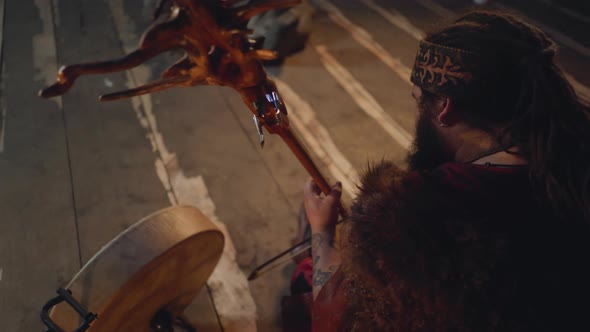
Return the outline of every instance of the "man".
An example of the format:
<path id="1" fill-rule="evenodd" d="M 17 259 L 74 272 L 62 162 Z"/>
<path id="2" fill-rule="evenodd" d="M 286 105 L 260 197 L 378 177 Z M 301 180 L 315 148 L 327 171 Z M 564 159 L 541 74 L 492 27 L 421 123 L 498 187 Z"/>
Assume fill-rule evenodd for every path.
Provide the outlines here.
<path id="1" fill-rule="evenodd" d="M 340 186 L 336 185 L 328 197 L 322 197 L 312 180 L 305 184 L 304 201 L 312 232 L 313 292 L 312 325 L 316 331 L 340 330 L 347 331 L 589 331 L 590 285 L 590 110 L 579 99 L 554 62 L 555 44 L 541 31 L 511 16 L 498 13 L 474 12 L 429 35 L 421 42 L 411 78 L 414 85 L 412 92 L 420 111 L 414 147 L 408 158 L 409 171 L 404 171 L 386 162 L 372 166 L 364 176 L 349 219 L 343 223 L 340 244 L 334 245 Z"/>

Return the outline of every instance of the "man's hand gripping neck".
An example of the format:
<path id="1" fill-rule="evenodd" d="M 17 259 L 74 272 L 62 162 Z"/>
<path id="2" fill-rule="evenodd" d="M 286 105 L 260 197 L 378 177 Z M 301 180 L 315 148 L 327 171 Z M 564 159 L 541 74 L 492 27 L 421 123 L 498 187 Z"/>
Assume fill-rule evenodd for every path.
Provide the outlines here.
<path id="1" fill-rule="evenodd" d="M 320 189 L 311 178 L 306 183 L 304 189 L 304 203 L 307 216 L 310 224 L 312 235 L 313 279 L 313 295 L 314 301 L 322 288 L 340 266 L 341 262 L 340 254 L 335 244 L 336 240 L 336 226 L 338 219 L 338 210 L 341 194 L 342 196 L 342 184 L 338 183 L 332 187 L 330 194 L 322 198 Z"/>

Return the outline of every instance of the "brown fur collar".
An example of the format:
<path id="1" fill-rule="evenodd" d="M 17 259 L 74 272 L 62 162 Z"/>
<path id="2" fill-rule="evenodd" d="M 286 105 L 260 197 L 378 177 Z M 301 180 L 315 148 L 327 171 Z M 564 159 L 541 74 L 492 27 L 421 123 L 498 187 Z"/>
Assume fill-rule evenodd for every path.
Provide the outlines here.
<path id="1" fill-rule="evenodd" d="M 536 287 L 547 287 L 534 282 L 544 265 L 533 257 L 545 259 L 548 255 L 546 241 L 553 240 L 550 227 L 530 212 L 535 210 L 531 202 L 527 200 L 528 188 L 515 186 L 514 182 L 527 183 L 519 177 L 498 177 L 478 195 L 476 191 L 455 190 L 433 172 L 422 174 L 404 172 L 390 163 L 385 162 L 372 166 L 363 177 L 359 194 L 353 205 L 350 219 L 342 230 L 343 267 L 350 285 L 346 290 L 350 309 L 345 321 L 345 331 L 465 331 L 530 330 L 547 323 L 537 318 L 546 314 L 537 304 L 532 304 Z M 530 233 L 534 226 L 536 232 L 534 237 Z M 545 302 L 539 297 L 539 303 Z"/>

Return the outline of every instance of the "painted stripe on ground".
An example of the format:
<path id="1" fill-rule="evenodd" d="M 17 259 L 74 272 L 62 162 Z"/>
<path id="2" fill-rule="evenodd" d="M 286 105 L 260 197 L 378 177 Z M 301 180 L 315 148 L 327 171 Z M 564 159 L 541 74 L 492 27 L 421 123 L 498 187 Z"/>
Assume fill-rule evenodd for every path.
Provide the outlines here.
<path id="1" fill-rule="evenodd" d="M 4 44 L 3 43 L 4 26 L 5 0 L 0 0 L 0 70 L 1 74 L 0 81 L 0 155 L 4 150 L 4 138 L 5 134 L 6 114 L 6 107 L 4 95 L 4 81 L 5 75 L 3 53 Z"/>
<path id="2" fill-rule="evenodd" d="M 398 18 L 398 22 L 403 20 L 404 24 L 397 24 L 391 21 L 390 17 L 385 14 L 389 11 L 370 0 L 359 0 L 365 3 L 370 3 L 369 7 L 388 21 L 420 41 L 419 35 L 423 36 L 426 34 L 418 28 L 412 25 L 408 19 L 402 20 Z M 435 3 L 430 0 L 418 0 L 419 3 L 436 14 L 440 16 L 452 17 L 457 15 L 456 13 L 445 8 L 440 5 Z M 590 102 L 590 88 L 575 79 L 571 74 L 565 73 L 566 78 L 568 79 L 580 97 L 586 101 Z M 395 11 L 396 15 L 401 15 L 401 14 Z M 509 10 L 507 7 L 501 6 L 507 9 L 504 10 Z"/>
<path id="3" fill-rule="evenodd" d="M 348 93 L 362 110 L 373 119 L 401 146 L 407 150 L 411 147 L 413 136 L 402 127 L 399 123 L 386 113 L 382 106 L 376 100 L 351 73 L 332 56 L 324 45 L 317 45 L 316 49 L 325 68 L 339 83 Z"/>
<path id="4" fill-rule="evenodd" d="M 6 0 L 0 0 L 0 64 L 2 64 L 4 59 L 3 58 L 3 52 L 4 46 L 3 41 L 4 43 L 4 32 L 5 12 L 5 6 Z"/>
<path id="5" fill-rule="evenodd" d="M 576 11 L 558 4 L 554 1 L 552 0 L 536 0 L 547 5 L 559 11 L 568 16 L 581 22 L 588 23 L 590 23 L 590 17 L 588 17 Z"/>
<path id="6" fill-rule="evenodd" d="M 317 157 L 317 161 L 327 168 L 334 178 L 342 182 L 343 190 L 352 197 L 357 196 L 355 191 L 359 178 L 358 174 L 350 162 L 338 148 L 332 139 L 328 131 L 320 122 L 311 106 L 304 100 L 287 84 L 281 80 L 273 77 L 280 93 L 289 111 L 289 118 L 299 135 L 304 139 L 306 146 L 310 148 Z"/>
<path id="7" fill-rule="evenodd" d="M 7 110 L 6 105 L 4 94 L 5 89 L 4 86 L 4 81 L 3 78 L 0 82 L 0 154 L 2 154 L 4 150 L 5 144 L 6 117 Z M 5 66 L 3 62 L 0 69 L 2 78 L 6 77 L 5 76 Z"/>
<path id="8" fill-rule="evenodd" d="M 453 18 L 456 14 L 452 11 L 442 6 L 436 2 L 431 0 L 416 0 L 416 2 L 425 8 L 438 15 L 439 16 L 449 18 Z"/>
<path id="9" fill-rule="evenodd" d="M 387 10 L 380 6 L 372 0 L 358 0 L 360 1 L 373 10 L 378 13 L 389 22 L 393 25 L 399 28 L 418 40 L 421 40 L 424 36 L 424 32 L 418 28 L 413 25 L 405 16 L 399 12 L 392 9 Z"/>
<path id="10" fill-rule="evenodd" d="M 572 38 L 544 24 L 533 19 L 521 12 L 513 8 L 508 7 L 498 3 L 493 3 L 493 7 L 494 6 L 499 9 L 504 11 L 509 12 L 522 17 L 526 17 L 529 22 L 535 25 L 543 30 L 554 38 L 555 40 L 569 48 L 586 57 L 590 57 L 590 48 L 588 48 Z"/>
<path id="11" fill-rule="evenodd" d="M 42 28 L 40 33 L 35 35 L 32 40 L 33 46 L 33 64 L 36 71 L 33 80 L 43 82 L 43 86 L 50 86 L 55 83 L 55 74 L 58 70 L 57 52 L 55 42 L 54 22 L 52 6 L 52 2 L 45 0 L 35 0 L 34 3 L 38 10 L 39 16 L 42 23 Z M 56 103 L 61 110 L 62 105 L 62 96 L 49 99 L 49 100 Z"/>
<path id="12" fill-rule="evenodd" d="M 343 13 L 335 6 L 327 0 L 316 0 L 316 4 L 327 13 L 330 19 L 339 26 L 350 33 L 351 37 L 382 61 L 386 65 L 404 81 L 411 86 L 412 84 L 410 78 L 411 70 L 403 64 L 399 60 L 394 58 L 377 42 L 373 38 L 371 34 L 364 29 L 356 25 L 343 15 Z"/>
<path id="13" fill-rule="evenodd" d="M 207 188 L 201 176 L 187 177 L 179 166 L 175 155 L 168 151 L 163 137 L 157 126 L 157 120 L 153 112 L 151 95 L 145 95 L 131 99 L 141 127 L 145 129 L 156 156 L 155 164 L 157 173 L 164 187 L 167 191 L 171 204 L 190 204 L 200 209 L 225 235 L 225 247 L 221 258 L 213 273 L 207 283 L 211 291 L 212 297 L 224 331 L 256 331 L 256 306 L 252 297 L 247 279 L 236 262 L 236 250 L 230 235 L 225 226 L 216 216 L 214 203 L 209 196 Z M 109 5 L 125 52 L 129 53 L 135 49 L 139 39 L 127 17 L 119 0 L 110 0 Z M 151 70 L 143 65 L 127 72 L 130 89 L 146 82 Z"/>
<path id="14" fill-rule="evenodd" d="M 577 95 L 588 103 L 590 103 L 590 88 L 578 81 L 572 76 L 568 73 L 564 73 L 565 76 L 569 81 L 576 91 Z"/>
<path id="15" fill-rule="evenodd" d="M 527 17 L 527 20 L 539 27 L 551 35 L 559 42 L 586 57 L 590 57 L 590 49 L 583 45 L 577 41 L 562 33 L 541 23 L 536 21 L 516 10 L 495 2 L 491 4 L 499 9 L 516 14 L 520 16 Z M 458 14 L 431 0 L 415 0 L 421 5 L 439 16 L 451 18 Z"/>
<path id="16" fill-rule="evenodd" d="M 4 60 L 3 59 L 3 43 L 4 39 L 3 38 L 4 28 L 5 8 L 5 4 L 6 0 L 0 0 L 0 61 Z"/>

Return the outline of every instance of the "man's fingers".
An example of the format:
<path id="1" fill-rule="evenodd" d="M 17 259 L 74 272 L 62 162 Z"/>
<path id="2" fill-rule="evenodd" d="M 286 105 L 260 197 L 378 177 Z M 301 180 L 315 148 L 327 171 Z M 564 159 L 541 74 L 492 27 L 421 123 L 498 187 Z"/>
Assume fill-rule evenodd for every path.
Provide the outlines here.
<path id="1" fill-rule="evenodd" d="M 342 184 L 341 182 L 337 182 L 336 184 L 331 187 L 331 191 L 329 195 L 326 198 L 334 201 L 335 202 L 339 201 L 342 195 Z"/>
<path id="2" fill-rule="evenodd" d="M 342 192 L 342 183 L 339 181 L 337 182 L 331 187 L 333 189 L 331 190 L 336 190 Z"/>
<path id="3" fill-rule="evenodd" d="M 318 196 L 321 192 L 320 188 L 317 185 L 314 180 L 310 178 L 306 182 L 304 186 L 304 197 Z"/>
<path id="4" fill-rule="evenodd" d="M 323 201 L 331 205 L 336 204 L 339 202 L 342 195 L 342 183 L 338 182 L 332 186 L 329 194 L 324 198 L 320 198 L 321 192 L 319 186 L 312 180 L 314 179 L 310 179 L 305 183 L 304 190 L 304 201 L 308 203 L 315 202 L 315 204 L 322 204 L 319 202 Z"/>

